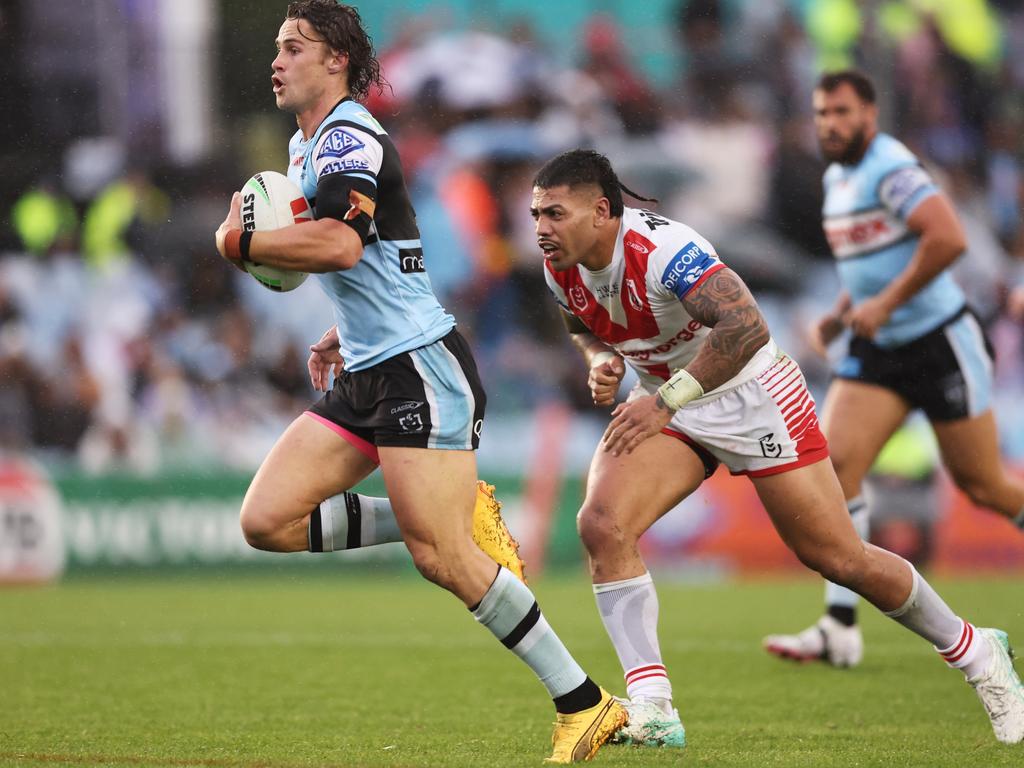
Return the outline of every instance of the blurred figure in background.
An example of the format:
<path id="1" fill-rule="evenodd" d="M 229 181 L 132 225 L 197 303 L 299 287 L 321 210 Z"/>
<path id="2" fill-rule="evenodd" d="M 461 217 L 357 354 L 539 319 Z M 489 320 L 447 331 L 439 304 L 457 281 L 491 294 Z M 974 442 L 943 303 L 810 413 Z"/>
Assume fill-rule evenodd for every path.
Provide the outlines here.
<path id="1" fill-rule="evenodd" d="M 814 331 L 820 353 L 848 327 L 852 333 L 848 354 L 839 364 L 823 408 L 823 424 L 851 518 L 863 538 L 868 533 L 868 510 L 862 488 L 863 480 L 884 445 L 912 411 L 921 408 L 932 424 L 944 464 L 958 487 L 977 505 L 995 511 L 1024 529 L 1024 483 L 1009 473 L 1001 458 L 992 408 L 993 363 L 990 344 L 949 269 L 966 248 L 963 230 L 950 203 L 912 153 L 894 138 L 878 131 L 875 87 L 864 74 L 851 70 L 823 74 L 813 94 L 815 123 L 823 154 L 831 163 L 825 174 L 824 227 L 845 286 L 832 312 L 820 320 Z M 766 650 L 781 657 L 800 660 L 820 659 L 842 668 L 860 663 L 864 646 L 856 615 L 857 594 L 831 582 L 826 586 L 826 613 L 815 625 L 795 635 L 772 635 L 763 640 Z"/>

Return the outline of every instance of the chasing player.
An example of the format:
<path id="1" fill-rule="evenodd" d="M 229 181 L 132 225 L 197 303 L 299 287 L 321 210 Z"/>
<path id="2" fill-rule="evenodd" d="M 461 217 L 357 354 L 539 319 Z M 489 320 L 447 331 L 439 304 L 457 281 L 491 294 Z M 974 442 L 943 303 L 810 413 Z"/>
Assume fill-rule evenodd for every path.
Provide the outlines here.
<path id="1" fill-rule="evenodd" d="M 587 362 L 594 403 L 612 405 L 627 362 L 640 378 L 626 403 L 619 404 L 592 461 L 585 500 L 577 524 L 589 557 L 598 609 L 624 669 L 630 722 L 619 738 L 641 744 L 683 747 L 686 740 L 657 638 L 658 601 L 653 584 L 637 549 L 638 538 L 658 519 L 696 489 L 719 463 L 750 479 L 782 539 L 807 566 L 866 598 L 893 619 L 930 642 L 950 666 L 961 669 L 985 706 L 998 740 L 1014 744 L 1024 739 L 1024 690 L 1012 666 L 1006 634 L 996 629 L 976 629 L 954 613 L 906 560 L 862 541 L 854 530 L 799 366 L 776 347 L 756 303 L 740 278 L 720 261 L 710 243 L 689 227 L 648 211 L 623 207 L 622 186 L 605 156 L 578 149 L 552 158 L 536 175 L 531 208 L 548 285 L 562 309 L 571 338 Z"/>
<path id="2" fill-rule="evenodd" d="M 398 155 L 386 132 L 357 100 L 382 82 L 372 45 L 354 8 L 329 0 L 306 0 L 290 4 L 276 40 L 278 52 L 271 69 L 277 107 L 296 115 L 298 130 L 289 145 L 289 178 L 299 185 L 315 211 L 315 221 L 271 231 L 241 232 L 239 193 L 234 194 L 227 218 L 215 234 L 219 253 L 238 265 L 248 259 L 278 267 L 315 273 L 334 307 L 337 324 L 310 352 L 310 375 L 323 388 L 329 368 L 344 360 L 344 368 L 321 400 L 289 426 L 260 467 L 242 503 L 241 522 L 247 541 L 261 549 L 284 552 L 344 548 L 372 517 L 374 541 L 382 539 L 377 526 L 393 518 L 422 576 L 454 593 L 501 642 L 530 666 L 553 698 L 557 713 L 551 762 L 564 763 L 587 759 L 626 721 L 625 709 L 586 675 L 550 628 L 525 584 L 482 552 L 471 538 L 471 521 L 477 490 L 475 454 L 484 416 L 485 398 L 471 352 L 431 290 Z M 389 496 L 386 509 L 362 510 L 379 504 L 345 492 L 380 466 Z"/>
<path id="3" fill-rule="evenodd" d="M 965 248 L 964 234 L 951 204 L 911 152 L 893 137 L 878 131 L 874 86 L 866 76 L 853 70 L 822 75 L 813 94 L 815 124 L 822 153 L 831 163 L 825 174 L 824 226 L 845 288 L 833 309 L 811 329 L 815 345 L 820 353 L 848 327 L 852 332 L 848 353 L 839 364 L 823 408 L 823 426 L 851 519 L 862 538 L 868 534 L 868 511 L 861 483 L 884 445 L 913 409 L 921 409 L 930 421 L 945 465 L 956 485 L 976 504 L 1009 518 L 1019 527 L 1024 527 L 1024 484 L 1008 472 L 1001 459 L 992 408 L 992 360 L 989 343 L 949 269 Z M 857 594 L 830 582 L 825 593 L 826 612 L 815 625 L 795 635 L 773 635 L 764 639 L 765 649 L 781 657 L 799 660 L 822 660 L 839 667 L 855 666 L 863 656 L 863 639 L 856 617 Z"/>

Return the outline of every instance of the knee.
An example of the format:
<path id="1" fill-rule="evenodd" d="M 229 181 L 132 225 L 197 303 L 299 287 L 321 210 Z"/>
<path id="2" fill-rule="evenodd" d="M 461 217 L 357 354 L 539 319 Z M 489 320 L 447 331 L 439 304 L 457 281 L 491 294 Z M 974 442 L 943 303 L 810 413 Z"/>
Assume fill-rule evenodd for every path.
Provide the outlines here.
<path id="1" fill-rule="evenodd" d="M 240 515 L 240 524 L 244 538 L 248 545 L 256 549 L 267 551 L 277 551 L 279 548 L 277 540 L 279 532 L 279 527 L 273 523 L 272 518 L 265 510 L 254 504 L 243 503 Z"/>
<path id="2" fill-rule="evenodd" d="M 624 525 L 610 509 L 598 503 L 593 503 L 588 500 L 577 515 L 577 527 L 581 540 L 589 554 L 593 557 L 604 553 L 618 551 L 624 548 L 635 547 L 638 537 Z"/>
<path id="3" fill-rule="evenodd" d="M 969 499 L 975 506 L 988 509 L 995 509 L 999 501 L 997 491 L 993 484 L 988 482 L 983 482 L 977 478 L 970 475 L 957 473 L 953 478 L 956 485 Z"/>
<path id="4" fill-rule="evenodd" d="M 796 555 L 804 565 L 813 570 L 829 581 L 839 585 L 854 588 L 864 580 L 869 566 L 863 545 L 858 540 L 858 547 L 812 547 L 796 551 Z"/>
<path id="5" fill-rule="evenodd" d="M 412 557 L 415 566 L 421 575 L 428 581 L 451 592 L 456 585 L 456 578 L 455 569 L 451 558 L 442 557 L 436 547 L 428 543 L 420 542 L 407 542 L 407 546 Z"/>

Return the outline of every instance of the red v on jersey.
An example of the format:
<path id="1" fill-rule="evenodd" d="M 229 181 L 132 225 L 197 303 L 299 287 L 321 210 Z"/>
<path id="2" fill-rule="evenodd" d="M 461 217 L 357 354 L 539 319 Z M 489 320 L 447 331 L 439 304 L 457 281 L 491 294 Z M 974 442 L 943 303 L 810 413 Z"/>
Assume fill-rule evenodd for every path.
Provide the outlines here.
<path id="1" fill-rule="evenodd" d="M 558 285 L 564 290 L 571 311 L 603 342 L 614 344 L 633 339 L 648 339 L 659 335 L 659 328 L 648 301 L 646 279 L 649 255 L 658 247 L 652 242 L 630 228 L 623 237 L 624 255 L 624 264 L 617 298 L 625 312 L 626 326 L 614 322 L 609 312 L 597 299 L 585 283 L 581 270 L 578 265 L 564 272 L 556 272 L 548 262 L 545 266 Z"/>

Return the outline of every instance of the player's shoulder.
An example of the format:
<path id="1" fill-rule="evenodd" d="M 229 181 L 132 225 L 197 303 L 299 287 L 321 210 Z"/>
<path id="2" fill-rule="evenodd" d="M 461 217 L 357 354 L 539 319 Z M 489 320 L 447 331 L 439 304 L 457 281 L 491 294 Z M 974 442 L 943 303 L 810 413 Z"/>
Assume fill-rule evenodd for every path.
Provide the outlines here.
<path id="1" fill-rule="evenodd" d="M 891 173 L 904 168 L 921 166 L 918 158 L 902 142 L 888 134 L 878 133 L 873 139 L 861 164 L 864 172 L 870 176 L 879 180 Z"/>
<path id="2" fill-rule="evenodd" d="M 622 235 L 624 249 L 628 255 L 647 257 L 651 255 L 658 261 L 669 260 L 680 251 L 695 245 L 705 252 L 714 255 L 714 249 L 711 243 L 690 226 L 684 223 L 645 209 L 628 208 L 624 209 Z"/>
<path id="3" fill-rule="evenodd" d="M 346 99 L 337 104 L 322 124 L 325 132 L 332 129 L 347 127 L 361 130 L 376 136 L 387 134 L 385 130 L 365 106 L 358 102 L 350 99 Z"/>

